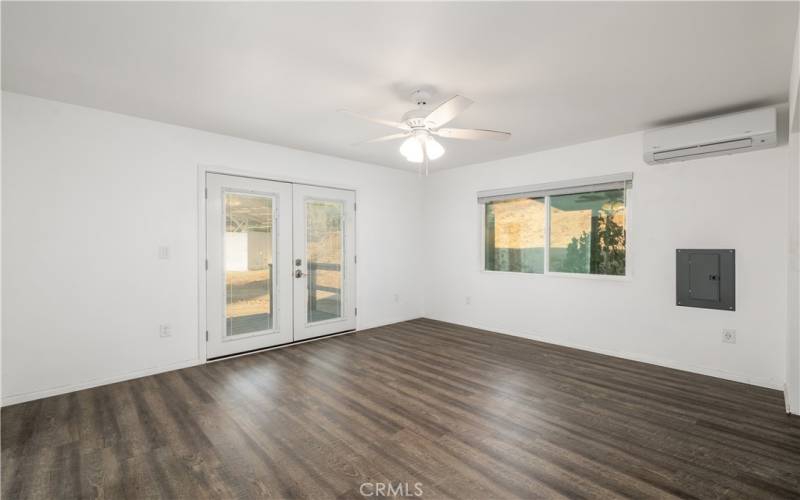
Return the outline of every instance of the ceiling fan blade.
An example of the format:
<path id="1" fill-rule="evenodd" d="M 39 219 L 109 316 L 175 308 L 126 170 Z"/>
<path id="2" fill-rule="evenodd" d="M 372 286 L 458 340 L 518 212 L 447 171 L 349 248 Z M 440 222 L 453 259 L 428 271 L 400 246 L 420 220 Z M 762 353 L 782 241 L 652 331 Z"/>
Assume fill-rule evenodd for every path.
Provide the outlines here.
<path id="1" fill-rule="evenodd" d="M 388 135 L 360 142 L 353 144 L 353 146 L 357 146 L 365 144 L 375 143 L 387 141 L 404 138 L 409 135 L 408 131 L 403 133 L 400 133 Z"/>
<path id="2" fill-rule="evenodd" d="M 506 132 L 476 129 L 446 128 L 435 130 L 433 133 L 442 137 L 448 138 L 470 140 L 483 140 L 487 139 L 496 140 L 506 140 L 510 138 L 511 134 Z"/>
<path id="3" fill-rule="evenodd" d="M 364 120 L 390 127 L 405 130 L 409 130 L 409 128 L 406 124 L 399 122 L 393 121 L 370 117 L 348 110 L 344 109 L 340 109 L 339 111 Z"/>
<path id="4" fill-rule="evenodd" d="M 457 95 L 440 105 L 424 118 L 426 123 L 430 128 L 437 128 L 442 126 L 449 122 L 471 105 L 473 101 L 460 95 Z"/>

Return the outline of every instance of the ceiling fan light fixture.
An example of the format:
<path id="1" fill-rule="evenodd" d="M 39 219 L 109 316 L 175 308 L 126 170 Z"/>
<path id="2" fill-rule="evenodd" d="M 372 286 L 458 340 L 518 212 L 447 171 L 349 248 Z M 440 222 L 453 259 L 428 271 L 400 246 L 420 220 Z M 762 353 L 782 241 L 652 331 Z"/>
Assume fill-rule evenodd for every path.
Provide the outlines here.
<path id="1" fill-rule="evenodd" d="M 409 162 L 416 163 L 421 163 L 424 159 L 424 154 L 422 145 L 416 136 L 413 136 L 406 139 L 400 147 L 400 152 Z"/>
<path id="2" fill-rule="evenodd" d="M 507 132 L 481 129 L 442 128 L 474 102 L 459 94 L 444 102 L 431 111 L 426 107 L 431 96 L 428 92 L 417 90 L 411 95 L 418 108 L 405 113 L 399 122 L 370 117 L 349 111 L 341 110 L 357 117 L 402 131 L 361 142 L 354 145 L 378 143 L 400 139 L 404 140 L 398 151 L 411 163 L 425 163 L 427 172 L 428 160 L 436 160 L 444 155 L 446 148 L 433 136 L 464 140 L 507 140 L 511 134 Z"/>
<path id="3" fill-rule="evenodd" d="M 429 135 L 426 140 L 425 145 L 426 154 L 430 160 L 435 160 L 439 158 L 444 154 L 445 150 L 443 146 L 431 136 Z"/>

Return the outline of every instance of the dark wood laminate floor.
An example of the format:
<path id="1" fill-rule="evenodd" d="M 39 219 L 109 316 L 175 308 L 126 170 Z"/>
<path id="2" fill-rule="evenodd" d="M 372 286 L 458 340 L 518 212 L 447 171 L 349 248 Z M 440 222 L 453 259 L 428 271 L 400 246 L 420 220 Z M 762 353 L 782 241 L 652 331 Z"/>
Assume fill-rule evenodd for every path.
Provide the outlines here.
<path id="1" fill-rule="evenodd" d="M 786 417 L 780 392 L 453 325 L 422 319 L 3 408 L 2 412 L 2 498 L 307 498 L 358 497 L 361 483 L 407 483 L 410 494 L 420 482 L 424 498 L 645 497 L 800 497 L 800 418 Z"/>

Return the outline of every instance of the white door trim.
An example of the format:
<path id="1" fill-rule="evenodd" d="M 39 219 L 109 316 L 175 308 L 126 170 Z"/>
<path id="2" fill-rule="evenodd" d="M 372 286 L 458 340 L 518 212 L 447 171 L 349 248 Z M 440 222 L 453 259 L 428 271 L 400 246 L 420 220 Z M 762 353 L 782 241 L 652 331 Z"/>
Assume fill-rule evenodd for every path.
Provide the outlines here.
<path id="1" fill-rule="evenodd" d="M 284 182 L 354 191 L 356 203 L 358 203 L 358 189 L 351 185 L 332 183 L 328 184 L 317 180 L 268 174 L 266 173 L 221 165 L 207 164 L 198 164 L 196 181 L 198 225 L 197 229 L 197 242 L 198 256 L 197 261 L 198 283 L 197 291 L 198 309 L 197 354 L 197 364 L 207 364 L 206 334 L 207 328 L 206 285 L 206 274 L 205 263 L 207 258 L 206 239 L 206 174 L 213 173 L 253 178 L 262 180 Z M 354 231 L 355 239 L 355 252 L 358 252 L 358 236 L 357 238 L 359 212 L 356 210 Z M 353 294 L 354 306 L 358 307 L 357 283 L 353 283 Z M 356 332 L 358 329 L 358 317 L 356 317 Z"/>

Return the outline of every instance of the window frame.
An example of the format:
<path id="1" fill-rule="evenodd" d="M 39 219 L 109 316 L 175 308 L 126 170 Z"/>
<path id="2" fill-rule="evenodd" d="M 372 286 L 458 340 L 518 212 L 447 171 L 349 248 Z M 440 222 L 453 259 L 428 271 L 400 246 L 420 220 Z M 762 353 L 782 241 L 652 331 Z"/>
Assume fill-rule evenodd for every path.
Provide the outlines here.
<path id="1" fill-rule="evenodd" d="M 531 273 L 515 271 L 502 271 L 486 269 L 485 256 L 486 221 L 486 210 L 484 204 L 478 203 L 478 208 L 480 225 L 479 236 L 479 268 L 482 273 L 493 274 L 537 277 L 576 278 L 580 279 L 618 281 L 632 281 L 631 240 L 629 236 L 632 223 L 632 196 L 631 198 L 632 185 L 628 185 L 624 188 L 625 208 L 625 275 L 618 275 L 562 272 L 558 271 L 550 271 L 551 203 L 551 195 L 547 194 L 543 196 L 545 204 L 544 249 L 544 269 L 542 273 Z M 528 198 L 523 195 L 518 198 Z M 584 192 L 593 192 L 593 190 L 588 190 Z"/>

